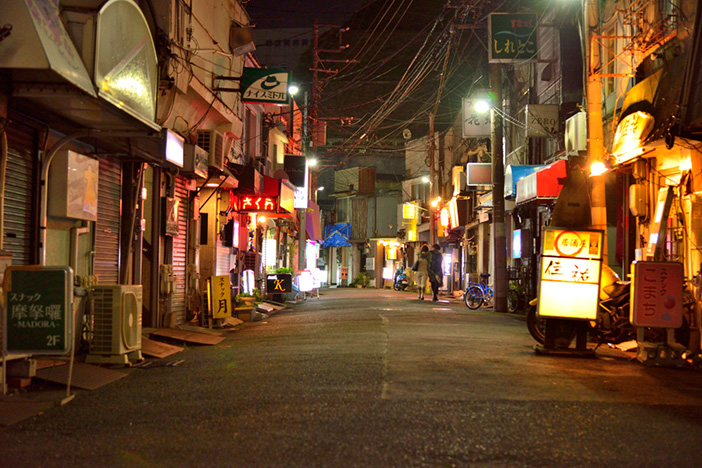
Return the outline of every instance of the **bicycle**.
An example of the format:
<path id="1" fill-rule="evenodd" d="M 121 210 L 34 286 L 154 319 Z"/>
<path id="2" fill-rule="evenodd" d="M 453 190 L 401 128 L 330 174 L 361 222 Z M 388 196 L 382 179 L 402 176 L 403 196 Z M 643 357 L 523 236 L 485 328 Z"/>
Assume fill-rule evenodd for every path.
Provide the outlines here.
<path id="1" fill-rule="evenodd" d="M 487 272 L 480 275 L 481 279 L 480 282 L 469 282 L 466 287 L 464 298 L 465 305 L 471 310 L 475 310 L 483 305 L 488 305 L 493 301 L 494 291 L 488 286 L 487 281 L 490 276 Z"/>
<path id="2" fill-rule="evenodd" d="M 507 270 L 508 280 L 509 284 L 507 294 L 507 305 L 509 313 L 514 313 L 523 309 L 526 302 L 526 296 L 525 298 L 524 287 L 519 283 L 521 283 L 518 269 L 514 267 L 508 267 Z"/>

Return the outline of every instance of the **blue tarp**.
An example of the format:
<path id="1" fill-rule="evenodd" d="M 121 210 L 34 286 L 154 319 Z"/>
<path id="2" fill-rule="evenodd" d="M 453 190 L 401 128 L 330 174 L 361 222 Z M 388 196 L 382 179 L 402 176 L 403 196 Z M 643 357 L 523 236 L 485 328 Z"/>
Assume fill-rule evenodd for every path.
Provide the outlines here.
<path id="1" fill-rule="evenodd" d="M 351 236 L 351 223 L 338 223 L 340 224 L 326 225 L 325 228 L 325 234 L 323 243 L 323 247 L 336 247 L 349 246 L 353 245 L 348 242 Z"/>

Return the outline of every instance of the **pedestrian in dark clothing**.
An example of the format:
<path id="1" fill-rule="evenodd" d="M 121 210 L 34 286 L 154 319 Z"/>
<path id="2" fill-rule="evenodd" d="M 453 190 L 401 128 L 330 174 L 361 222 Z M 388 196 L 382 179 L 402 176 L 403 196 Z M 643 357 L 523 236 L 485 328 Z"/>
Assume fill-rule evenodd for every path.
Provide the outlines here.
<path id="1" fill-rule="evenodd" d="M 441 252 L 441 248 L 438 244 L 434 244 L 430 253 L 429 278 L 433 294 L 433 301 L 438 301 L 438 292 L 440 287 L 443 282 L 442 264 L 443 260 Z"/>

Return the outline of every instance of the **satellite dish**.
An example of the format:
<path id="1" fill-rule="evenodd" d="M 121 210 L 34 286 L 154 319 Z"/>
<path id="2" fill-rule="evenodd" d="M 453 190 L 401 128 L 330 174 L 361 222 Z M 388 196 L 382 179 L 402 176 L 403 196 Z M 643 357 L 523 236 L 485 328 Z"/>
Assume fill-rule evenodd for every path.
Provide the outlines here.
<path id="1" fill-rule="evenodd" d="M 402 131 L 402 135 L 405 140 L 407 140 L 411 139 L 412 135 L 412 131 L 411 133 L 410 129 L 407 128 Z"/>

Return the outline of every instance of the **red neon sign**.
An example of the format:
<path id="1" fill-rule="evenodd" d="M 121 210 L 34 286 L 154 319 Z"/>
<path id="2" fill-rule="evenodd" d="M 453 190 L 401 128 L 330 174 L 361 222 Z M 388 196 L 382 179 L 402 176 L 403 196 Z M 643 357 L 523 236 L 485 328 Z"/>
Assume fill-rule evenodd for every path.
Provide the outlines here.
<path id="1" fill-rule="evenodd" d="M 268 196 L 243 196 L 241 199 L 240 208 L 239 212 L 277 212 L 277 198 Z"/>

